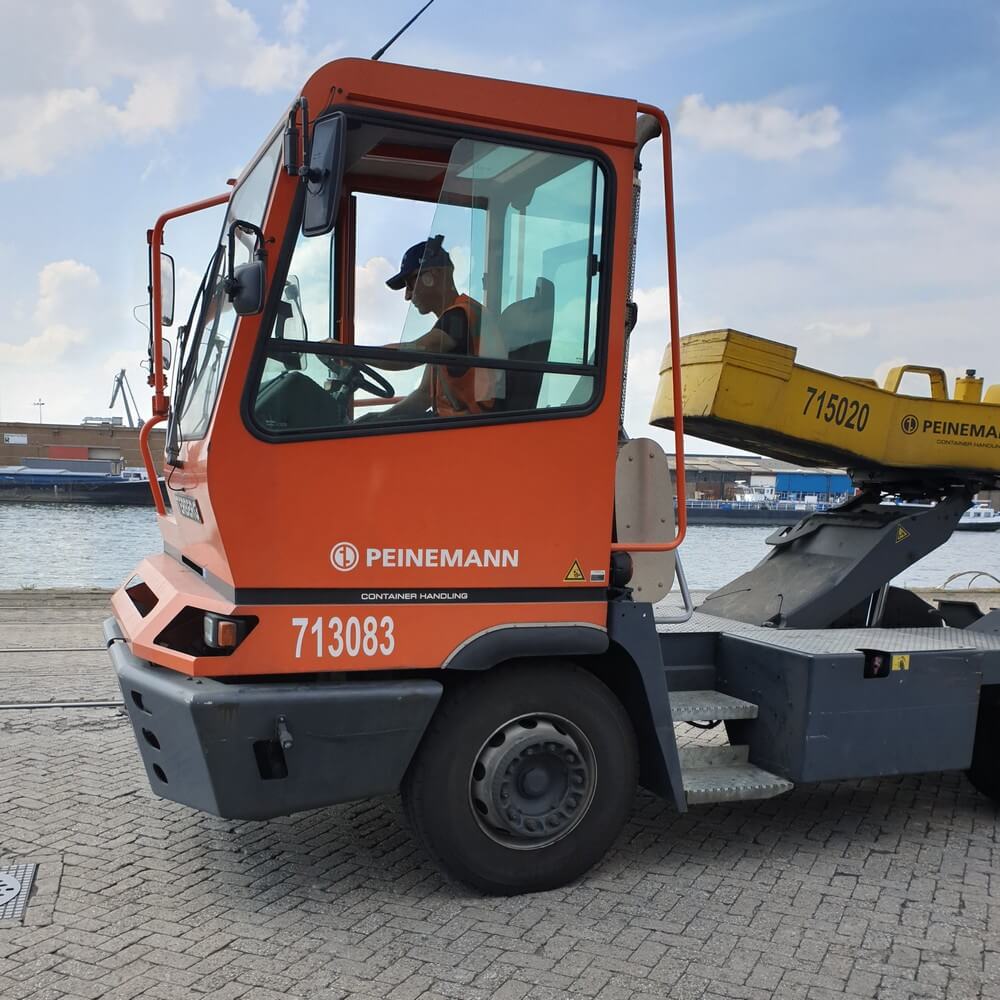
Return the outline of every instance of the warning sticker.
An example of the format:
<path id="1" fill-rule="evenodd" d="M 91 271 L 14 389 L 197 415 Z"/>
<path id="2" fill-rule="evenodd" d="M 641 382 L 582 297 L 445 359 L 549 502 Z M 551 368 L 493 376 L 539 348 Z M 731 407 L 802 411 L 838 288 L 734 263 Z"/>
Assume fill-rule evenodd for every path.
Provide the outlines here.
<path id="1" fill-rule="evenodd" d="M 892 671 L 908 671 L 910 664 L 910 658 L 909 654 L 896 654 L 892 656 L 891 667 Z"/>
<path id="2" fill-rule="evenodd" d="M 585 577 L 578 560 L 574 560 L 570 568 L 564 578 L 564 581 L 569 582 L 585 582 Z"/>
<path id="3" fill-rule="evenodd" d="M 895 542 L 899 543 L 904 541 L 910 537 L 910 533 L 901 524 L 897 528 Z"/>

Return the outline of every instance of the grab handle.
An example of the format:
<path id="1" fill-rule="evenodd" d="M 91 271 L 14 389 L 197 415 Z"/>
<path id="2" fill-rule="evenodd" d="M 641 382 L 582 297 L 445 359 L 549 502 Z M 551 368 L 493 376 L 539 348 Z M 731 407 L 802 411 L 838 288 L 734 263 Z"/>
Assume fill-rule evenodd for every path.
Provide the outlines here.
<path id="1" fill-rule="evenodd" d="M 686 491 L 684 460 L 683 413 L 680 355 L 680 335 L 678 305 L 671 140 L 670 126 L 665 113 L 660 108 L 650 105 L 640 104 L 637 110 L 655 117 L 660 125 L 662 140 L 668 285 L 668 300 L 670 315 L 670 354 L 671 358 L 674 402 L 675 476 L 675 489 L 677 497 L 677 534 L 669 542 L 616 542 L 611 544 L 611 551 L 644 552 L 661 552 L 676 549 L 685 538 L 687 526 Z"/>
<path id="2" fill-rule="evenodd" d="M 949 400 L 946 377 L 944 372 L 941 368 L 913 365 L 902 365 L 891 369 L 888 373 L 883 387 L 885 391 L 897 393 L 903 376 L 905 373 L 925 374 L 929 377 L 932 398 L 936 400 Z"/>

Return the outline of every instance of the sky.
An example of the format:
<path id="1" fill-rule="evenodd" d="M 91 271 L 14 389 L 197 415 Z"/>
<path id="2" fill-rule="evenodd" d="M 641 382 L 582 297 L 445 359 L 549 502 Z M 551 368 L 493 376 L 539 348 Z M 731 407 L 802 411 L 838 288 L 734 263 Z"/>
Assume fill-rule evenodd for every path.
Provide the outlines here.
<path id="1" fill-rule="evenodd" d="M 901 362 L 943 367 L 953 376 L 975 367 L 989 384 L 1000 383 L 1000 9 L 993 0 L 685 2 L 510 0 L 500 7 L 438 0 L 385 57 L 409 64 L 630 97 L 662 106 L 672 120 L 681 326 L 684 333 L 727 326 L 797 346 L 799 363 L 843 374 L 878 378 Z M 362 6 L 306 0 L 255 2 L 219 0 L 55 0 L 43 6 L 0 0 L 6 46 L 0 81 L 0 420 L 67 422 L 108 414 L 114 374 L 125 368 L 143 414 L 150 409 L 142 363 L 147 335 L 132 313 L 146 302 L 146 231 L 164 209 L 224 191 L 226 179 L 237 175 L 315 67 L 336 57 L 371 55 L 418 9 L 417 1 L 371 0 Z M 662 234 L 662 193 L 652 168 L 645 175 L 636 294 L 640 318 L 631 347 L 627 424 L 632 436 L 650 432 L 647 422 L 668 331 Z M 183 319 L 222 223 L 218 214 L 174 224 L 167 237 L 178 264 L 178 316 Z M 690 439 L 688 451 L 735 450 Z M 907 380 L 904 390 L 926 394 L 923 384 Z"/>

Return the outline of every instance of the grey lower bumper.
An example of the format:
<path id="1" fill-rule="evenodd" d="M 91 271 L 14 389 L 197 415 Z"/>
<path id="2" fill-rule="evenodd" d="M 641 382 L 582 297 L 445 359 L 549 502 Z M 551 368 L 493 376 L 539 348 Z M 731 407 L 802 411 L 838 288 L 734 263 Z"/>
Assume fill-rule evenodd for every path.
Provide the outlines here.
<path id="1" fill-rule="evenodd" d="M 227 818 L 265 818 L 391 792 L 398 786 L 441 696 L 442 684 L 431 680 L 370 681 L 327 683 L 227 683 L 183 675 L 140 660 L 131 653 L 114 617 L 103 623 L 109 650 L 152 789 L 160 796 Z"/>

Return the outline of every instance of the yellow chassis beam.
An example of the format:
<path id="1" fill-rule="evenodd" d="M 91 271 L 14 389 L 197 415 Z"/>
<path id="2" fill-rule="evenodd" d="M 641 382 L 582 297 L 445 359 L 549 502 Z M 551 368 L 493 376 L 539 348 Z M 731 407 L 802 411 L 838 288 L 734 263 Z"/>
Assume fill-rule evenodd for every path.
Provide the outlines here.
<path id="1" fill-rule="evenodd" d="M 944 373 L 940 369 L 912 366 L 892 370 L 883 389 L 870 379 L 838 376 L 795 364 L 796 348 L 728 329 L 694 334 L 681 340 L 681 363 L 684 427 L 692 435 L 808 466 L 836 466 L 851 469 L 857 480 L 893 481 L 920 478 L 922 474 L 1000 488 L 1000 386 L 993 386 L 982 396 L 982 380 L 972 376 L 956 379 L 956 399 L 949 399 Z M 673 400 L 670 353 L 665 356 L 650 423 L 672 428 Z M 926 374 L 930 380 L 932 397 L 909 396 L 896 392 L 906 370 Z"/>

